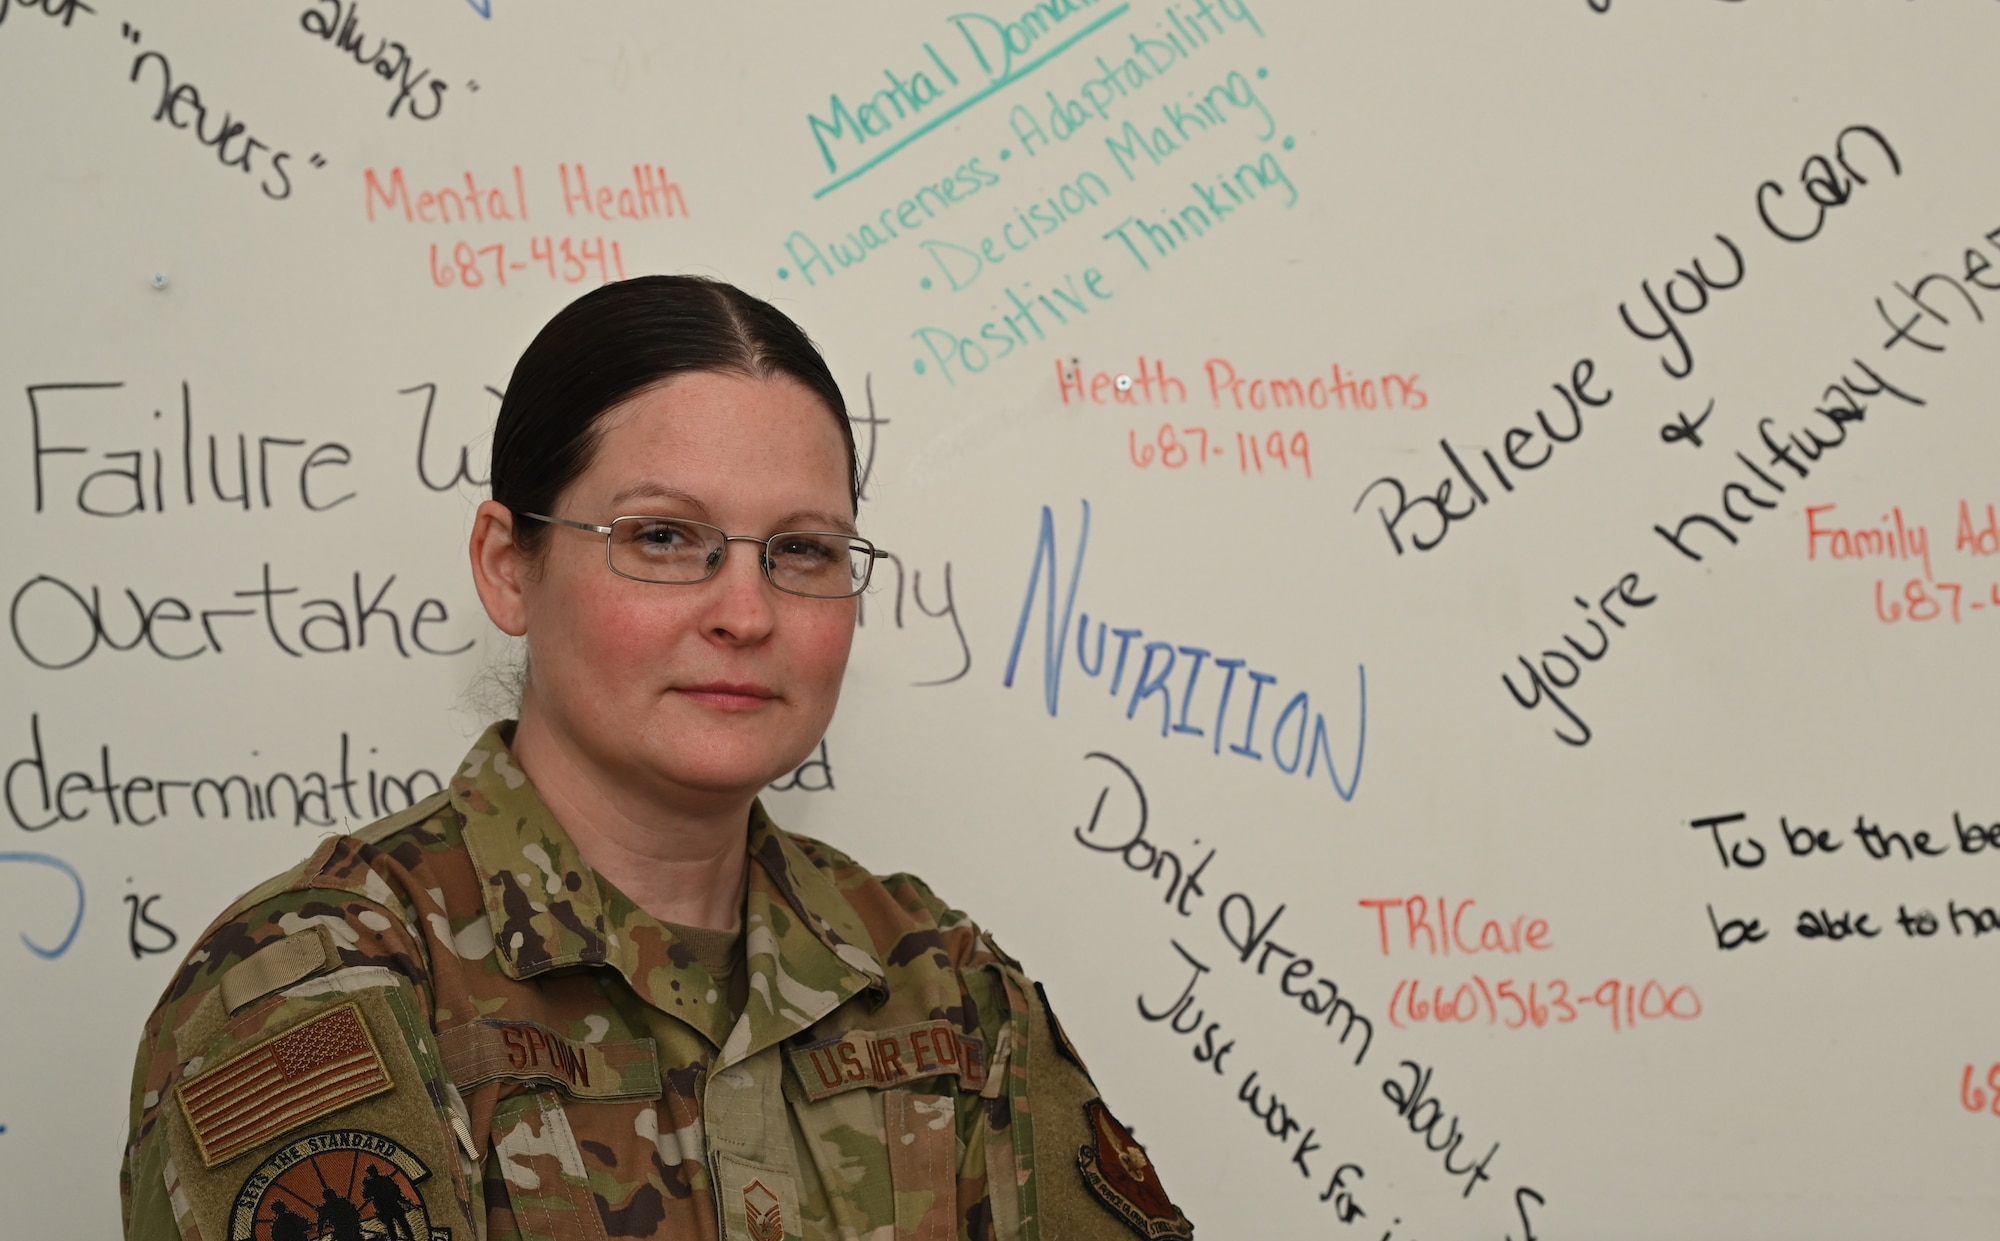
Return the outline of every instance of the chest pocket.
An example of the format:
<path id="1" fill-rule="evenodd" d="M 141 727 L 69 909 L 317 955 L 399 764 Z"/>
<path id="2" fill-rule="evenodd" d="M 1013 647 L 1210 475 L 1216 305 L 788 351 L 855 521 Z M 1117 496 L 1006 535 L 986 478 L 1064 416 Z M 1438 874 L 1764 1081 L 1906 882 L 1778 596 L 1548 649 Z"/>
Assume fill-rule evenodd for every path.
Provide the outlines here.
<path id="1" fill-rule="evenodd" d="M 518 1236 L 553 1241 L 603 1241 L 605 1234 L 592 1190 L 584 1156 L 559 1094 L 550 1088 L 501 1099 L 495 1107 L 491 1125 L 491 1160 L 505 1184 Z"/>
<path id="2" fill-rule="evenodd" d="M 808 1200 L 803 1205 L 810 1236 L 871 1236 L 906 1241 L 955 1241 L 958 1235 L 957 1182 L 962 1152 L 958 1136 L 958 1101 L 954 1096 L 904 1088 L 860 1088 L 812 1102 L 796 1097 L 791 1103 L 803 1154 L 813 1167 L 804 1179 Z"/>
<path id="3" fill-rule="evenodd" d="M 895 1199 L 897 1241 L 953 1241 L 957 1234 L 958 1127 L 956 1114 L 957 1102 L 953 1097 L 893 1088 L 881 1094 L 891 1183 Z"/>
<path id="4" fill-rule="evenodd" d="M 965 1154 L 959 1134 L 979 1127 L 961 1124 L 960 1108 L 979 1108 L 978 1089 L 986 1080 L 984 1044 L 959 1033 L 948 1021 L 931 1021 L 885 1030 L 851 1030 L 839 1037 L 790 1048 L 787 1083 L 806 1148 L 817 1167 L 827 1215 L 847 1235 L 866 1235 L 891 1226 L 896 1241 L 952 1241 L 958 1236 L 958 1181 Z"/>
<path id="5" fill-rule="evenodd" d="M 489 1146 L 487 1180 L 503 1182 L 517 1237 L 554 1241 L 596 1241 L 607 1236 L 604 1212 L 619 1210 L 627 1196 L 616 1184 L 618 1168 L 646 1167 L 654 1146 L 643 1122 L 661 1095 L 661 1076 L 654 1041 L 640 1038 L 583 1044 L 535 1021 L 481 1019 L 439 1032 L 438 1041 L 448 1074 L 471 1102 L 476 1129 L 484 1129 Z"/>

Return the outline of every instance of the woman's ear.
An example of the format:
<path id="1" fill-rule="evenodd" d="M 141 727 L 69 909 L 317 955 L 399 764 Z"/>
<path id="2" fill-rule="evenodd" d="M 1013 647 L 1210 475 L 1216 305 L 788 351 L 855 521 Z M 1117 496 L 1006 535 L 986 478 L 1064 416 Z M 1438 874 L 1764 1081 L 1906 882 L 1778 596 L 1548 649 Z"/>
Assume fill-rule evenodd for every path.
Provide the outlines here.
<path id="1" fill-rule="evenodd" d="M 505 506 L 489 499 L 479 505 L 469 543 L 469 553 L 475 588 L 490 619 L 502 632 L 515 637 L 524 636 L 528 622 L 523 588 L 530 571 L 528 556 L 514 539 L 514 514 Z"/>

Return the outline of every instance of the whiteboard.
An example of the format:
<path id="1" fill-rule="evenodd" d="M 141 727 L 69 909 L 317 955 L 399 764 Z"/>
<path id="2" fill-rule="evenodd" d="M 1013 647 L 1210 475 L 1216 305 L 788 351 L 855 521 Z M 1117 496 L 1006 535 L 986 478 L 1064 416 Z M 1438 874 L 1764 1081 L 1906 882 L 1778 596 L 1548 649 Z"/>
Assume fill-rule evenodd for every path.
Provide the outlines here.
<path id="1" fill-rule="evenodd" d="M 479 612 L 463 559 L 498 394 L 521 347 L 556 308 L 605 279 L 661 270 L 716 274 L 778 303 L 821 342 L 858 415 L 866 533 L 895 553 L 867 600 L 841 710 L 817 758 L 767 797 L 780 823 L 931 883 L 1026 963 L 1204 1236 L 1449 1238 L 1990 1236 L 2000 1216 L 2000 1002 L 1987 984 L 2000 943 L 2000 794 L 1991 763 L 2000 573 L 1994 394 L 2000 382 L 2000 170 L 1991 159 L 1993 3 L 1557 0 L 1528 5 L 1165 0 L 855 7 L 425 0 L 275 5 L 0 0 L 6 542 L 0 963 L 0 1186 L 10 1227 L 110 1236 L 130 1060 L 142 1020 L 191 937 L 238 891 L 429 788 L 497 708 L 494 675 L 512 656 Z"/>

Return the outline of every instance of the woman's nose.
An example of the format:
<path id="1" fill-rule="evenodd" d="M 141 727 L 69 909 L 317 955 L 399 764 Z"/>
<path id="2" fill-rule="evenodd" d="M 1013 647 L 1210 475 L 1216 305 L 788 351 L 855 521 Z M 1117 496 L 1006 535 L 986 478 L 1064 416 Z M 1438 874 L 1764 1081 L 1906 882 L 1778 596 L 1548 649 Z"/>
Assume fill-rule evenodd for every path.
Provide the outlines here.
<path id="1" fill-rule="evenodd" d="M 761 541 L 744 539 L 725 542 L 723 560 L 708 585 L 714 593 L 707 627 L 718 636 L 738 641 L 755 641 L 769 633 L 775 620 L 774 588 L 767 578 L 763 563 L 767 548 Z"/>

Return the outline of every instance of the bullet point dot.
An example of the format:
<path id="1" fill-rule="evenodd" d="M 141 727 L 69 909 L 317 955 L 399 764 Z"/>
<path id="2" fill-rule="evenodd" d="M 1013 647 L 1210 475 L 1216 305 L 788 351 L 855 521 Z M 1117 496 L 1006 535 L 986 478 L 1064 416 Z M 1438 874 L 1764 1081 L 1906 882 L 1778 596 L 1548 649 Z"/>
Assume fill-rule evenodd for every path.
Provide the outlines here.
<path id="1" fill-rule="evenodd" d="M 1258 71 L 1258 76 L 1260 79 L 1267 78 L 1269 74 L 1268 68 L 1260 68 Z"/>
<path id="2" fill-rule="evenodd" d="M 1288 151 L 1294 149 L 1297 140 L 1292 136 L 1287 136 L 1283 141 L 1283 148 Z"/>
<path id="3" fill-rule="evenodd" d="M 932 279 L 928 277 L 924 277 L 920 282 L 920 287 L 926 290 L 930 289 L 932 286 Z"/>
<path id="4" fill-rule="evenodd" d="M 921 359 L 914 360 L 914 370 L 918 375 L 922 375 L 926 373 L 926 363 Z"/>
<path id="5" fill-rule="evenodd" d="M 788 269 L 784 268 L 779 268 L 776 273 L 780 279 L 788 279 L 790 274 Z"/>
<path id="6" fill-rule="evenodd" d="M 999 156 L 1000 160 L 1005 161 L 1011 159 L 1012 152 L 1011 148 L 1003 148 Z"/>

